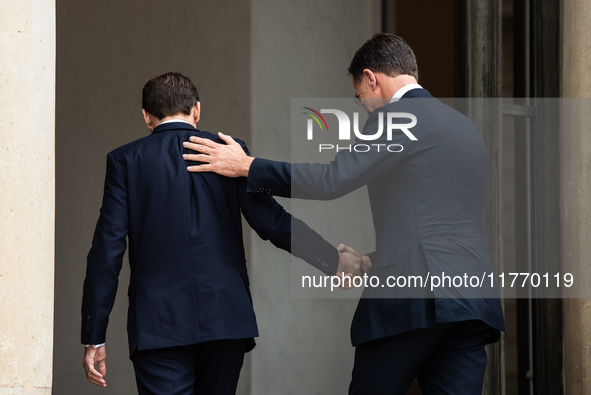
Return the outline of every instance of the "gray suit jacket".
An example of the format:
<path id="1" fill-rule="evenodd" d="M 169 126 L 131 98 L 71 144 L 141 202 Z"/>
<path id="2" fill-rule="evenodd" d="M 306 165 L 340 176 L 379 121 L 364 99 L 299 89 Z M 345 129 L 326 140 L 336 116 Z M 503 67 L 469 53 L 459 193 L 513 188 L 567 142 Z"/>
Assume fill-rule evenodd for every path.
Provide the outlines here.
<path id="1" fill-rule="evenodd" d="M 366 288 L 353 320 L 351 331 L 353 345 L 418 328 L 429 327 L 439 323 L 477 319 L 500 331 L 505 330 L 498 290 L 490 285 L 492 266 L 486 244 L 483 217 L 488 165 L 488 153 L 478 130 L 470 119 L 434 98 L 424 89 L 415 89 L 406 93 L 401 100 L 378 109 L 371 114 L 362 132 L 370 136 L 377 130 L 380 112 L 406 112 L 417 116 L 417 125 L 410 130 L 417 140 L 413 141 L 400 131 L 393 131 L 391 141 L 377 141 L 371 143 L 400 144 L 405 148 L 397 153 L 385 151 L 357 152 L 340 151 L 329 164 L 292 164 L 255 158 L 250 169 L 247 188 L 249 192 L 267 193 L 288 197 L 323 200 L 336 198 L 367 184 L 376 235 L 376 250 L 369 254 L 373 264 L 372 275 L 380 277 L 382 285 L 389 276 L 421 276 L 428 286 L 405 288 Z M 442 280 L 445 276 L 473 279 L 472 285 L 438 287 L 431 290 L 430 284 L 435 276 Z M 476 276 L 484 286 L 474 287 Z M 490 340 L 498 339 L 498 332 Z"/>

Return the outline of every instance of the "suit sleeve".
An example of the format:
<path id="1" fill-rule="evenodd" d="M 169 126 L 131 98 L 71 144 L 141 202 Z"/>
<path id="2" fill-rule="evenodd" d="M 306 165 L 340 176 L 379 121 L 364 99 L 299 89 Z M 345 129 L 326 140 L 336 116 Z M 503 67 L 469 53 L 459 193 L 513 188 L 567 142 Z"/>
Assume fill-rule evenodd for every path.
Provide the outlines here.
<path id="1" fill-rule="evenodd" d="M 271 241 L 275 246 L 282 249 L 303 260 L 327 274 L 332 276 L 337 271 L 339 255 L 335 247 L 328 242 L 301 220 L 292 216 L 270 196 L 262 194 L 254 194 L 246 192 L 246 178 L 239 179 L 238 193 L 242 212 L 248 223 L 262 239 Z M 245 144 L 240 142 L 244 149 L 248 154 Z"/>
<path id="2" fill-rule="evenodd" d="M 277 196 L 317 200 L 332 200 L 347 194 L 378 178 L 418 148 L 415 141 L 411 141 L 402 133 L 392 133 L 392 140 L 379 139 L 368 144 L 371 149 L 367 152 L 359 152 L 339 151 L 334 160 L 327 164 L 311 163 L 296 163 L 278 162 L 265 159 L 257 158 L 252 162 L 249 172 L 247 187 L 248 192 L 268 194 Z M 379 126 L 379 111 L 375 110 L 364 126 L 363 134 L 373 135 Z M 402 147 L 404 152 L 392 152 L 388 150 L 389 145 L 393 151 Z M 369 142 L 357 140 L 364 144 Z"/>
<path id="3" fill-rule="evenodd" d="M 87 258 L 87 267 L 83 290 L 81 340 L 82 344 L 99 344 L 105 342 L 108 319 L 114 303 L 118 284 L 118 277 L 122 264 L 122 260 L 126 247 L 126 238 L 128 231 L 128 219 L 127 192 L 125 175 L 116 162 L 113 156 L 110 152 L 107 157 L 107 167 L 102 206 L 93 239 L 92 246 Z"/>

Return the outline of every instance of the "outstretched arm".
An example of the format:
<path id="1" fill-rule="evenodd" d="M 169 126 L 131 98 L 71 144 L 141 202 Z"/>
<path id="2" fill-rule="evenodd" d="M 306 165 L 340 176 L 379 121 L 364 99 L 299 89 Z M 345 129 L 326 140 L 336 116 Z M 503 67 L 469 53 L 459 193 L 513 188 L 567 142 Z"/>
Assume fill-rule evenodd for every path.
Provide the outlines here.
<path id="1" fill-rule="evenodd" d="M 332 164 L 293 164 L 252 157 L 245 153 L 242 146 L 231 137 L 220 132 L 218 134 L 225 144 L 221 144 L 211 140 L 194 136 L 182 144 L 186 149 L 200 153 L 194 154 L 184 154 L 183 159 L 187 161 L 201 162 L 201 164 L 188 166 L 187 171 L 192 172 L 213 172 L 226 177 L 248 177 L 248 192 L 261 193 L 285 197 L 295 197 L 322 200 L 333 199 L 355 190 L 366 183 L 369 178 L 362 170 L 366 164 L 360 164 L 358 158 L 349 158 L 346 163 L 339 167 Z M 338 175 L 334 174 L 335 168 L 346 169 Z M 296 171 L 296 177 L 292 180 L 292 168 L 302 171 Z M 249 171 L 255 169 L 253 173 Z"/>
<path id="2" fill-rule="evenodd" d="M 250 157 L 243 153 L 240 146 L 228 135 L 218 134 L 225 144 L 219 144 L 209 140 L 191 138 L 191 142 L 184 143 L 185 148 L 199 152 L 195 154 L 186 154 L 184 159 L 201 162 L 200 165 L 187 167 L 190 172 L 212 172 L 231 177 L 248 177 L 248 191 L 252 193 L 260 193 L 286 197 L 319 200 L 329 200 L 338 198 L 380 178 L 384 174 L 388 173 L 403 160 L 415 154 L 420 150 L 430 149 L 428 145 L 411 144 L 405 135 L 401 133 L 375 140 L 369 151 L 341 150 L 330 163 L 288 163 Z M 364 126 L 363 134 L 372 135 L 381 128 L 379 115 L 374 111 Z M 397 151 L 389 151 L 386 146 L 396 146 L 401 147 L 404 143 L 404 155 Z"/>

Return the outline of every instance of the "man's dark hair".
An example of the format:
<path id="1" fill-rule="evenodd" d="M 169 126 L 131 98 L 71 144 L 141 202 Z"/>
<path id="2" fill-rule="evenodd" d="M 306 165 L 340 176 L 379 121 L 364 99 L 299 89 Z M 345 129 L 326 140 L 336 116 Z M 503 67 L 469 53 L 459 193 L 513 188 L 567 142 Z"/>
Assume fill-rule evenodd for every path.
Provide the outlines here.
<path id="1" fill-rule="evenodd" d="M 190 115 L 191 109 L 199 100 L 198 92 L 196 87 L 190 79 L 177 72 L 169 72 L 150 79 L 144 86 L 142 94 L 142 109 L 160 119 L 179 114 Z"/>
<path id="2" fill-rule="evenodd" d="M 374 72 L 380 72 L 394 78 L 399 75 L 409 75 L 413 76 L 418 80 L 418 69 L 415 55 L 411 48 L 401 37 L 387 33 L 377 33 L 364 43 L 356 52 L 348 69 L 349 74 L 352 75 L 355 82 L 359 82 L 362 78 L 364 69 L 368 69 Z"/>

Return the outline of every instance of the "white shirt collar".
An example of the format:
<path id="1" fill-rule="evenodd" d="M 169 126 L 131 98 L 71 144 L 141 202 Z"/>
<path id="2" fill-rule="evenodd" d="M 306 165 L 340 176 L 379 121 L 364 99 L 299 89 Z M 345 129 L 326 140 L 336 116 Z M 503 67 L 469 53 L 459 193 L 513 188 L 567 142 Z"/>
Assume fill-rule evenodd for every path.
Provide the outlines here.
<path id="1" fill-rule="evenodd" d="M 179 119 L 171 119 L 160 123 L 159 125 L 165 124 L 167 123 L 178 122 L 182 122 L 190 125 L 192 126 L 194 125 L 192 125 L 186 121 Z"/>
<path id="2" fill-rule="evenodd" d="M 414 83 L 413 84 L 409 84 L 404 86 L 397 91 L 393 96 L 390 102 L 391 103 L 398 101 L 405 94 L 409 91 L 415 89 L 423 89 L 421 85 Z"/>

